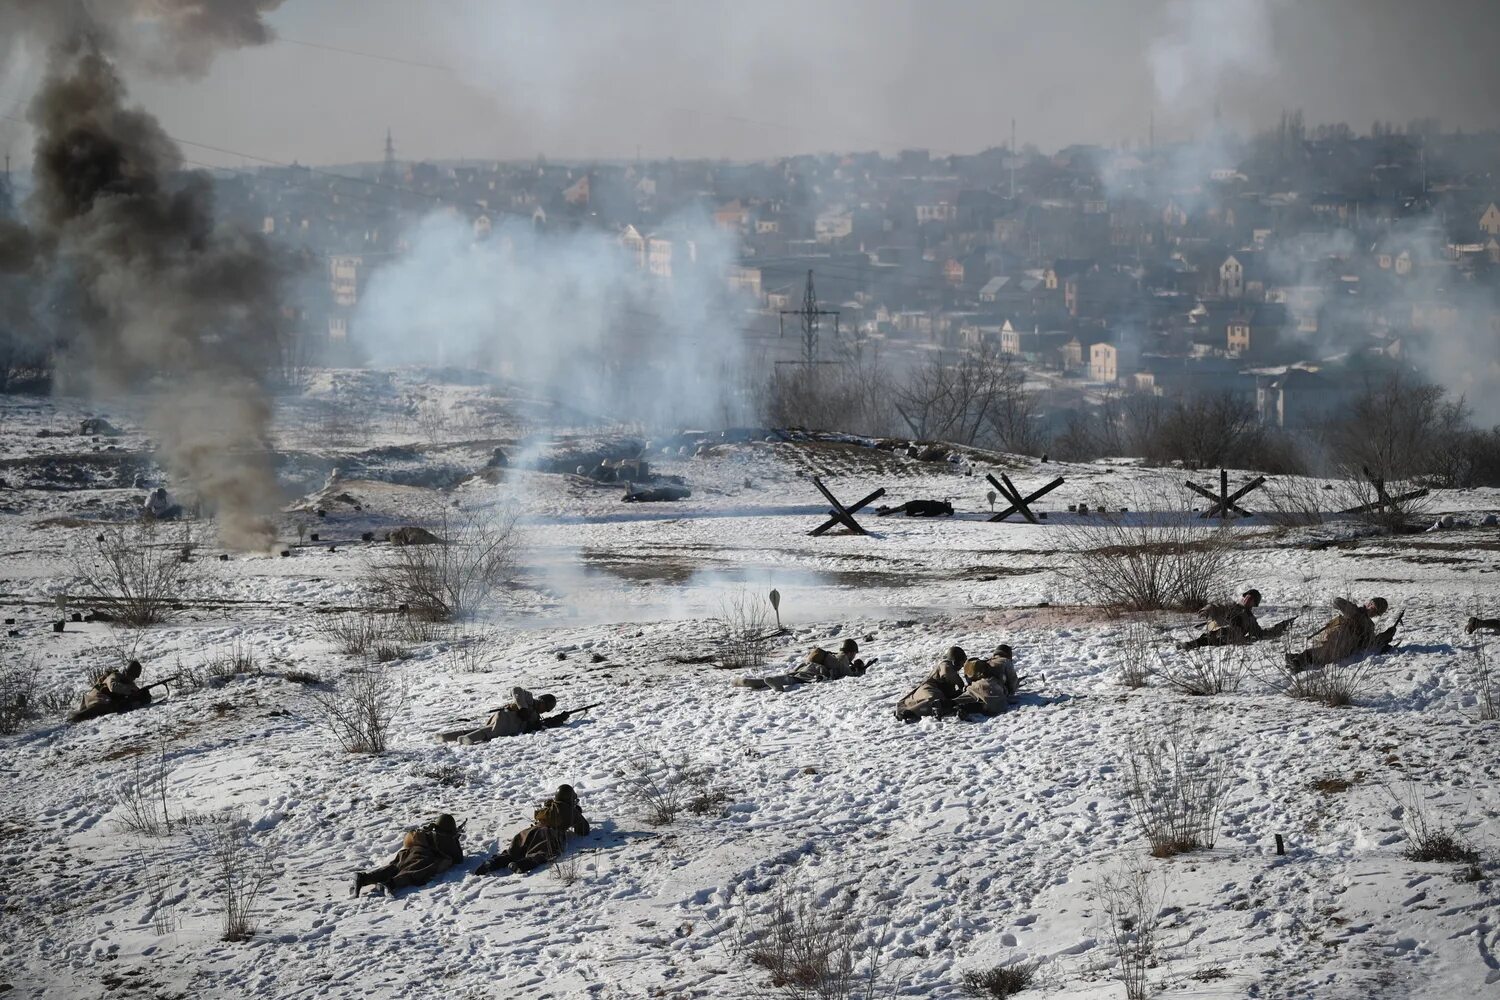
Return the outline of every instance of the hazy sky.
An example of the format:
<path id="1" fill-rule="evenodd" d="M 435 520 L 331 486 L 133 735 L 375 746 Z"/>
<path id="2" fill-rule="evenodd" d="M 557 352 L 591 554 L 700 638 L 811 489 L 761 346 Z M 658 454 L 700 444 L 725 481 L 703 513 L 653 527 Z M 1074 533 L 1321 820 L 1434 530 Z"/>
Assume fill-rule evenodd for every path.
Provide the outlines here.
<path id="1" fill-rule="evenodd" d="M 164 79 L 129 71 L 133 92 L 178 137 L 279 161 L 321 163 L 376 159 L 388 125 L 404 158 L 624 157 L 713 156 L 747 159 L 797 152 L 923 146 L 942 151 L 971 151 L 1005 142 L 1014 116 L 1021 140 L 1050 150 L 1069 143 L 1143 140 L 1154 108 L 1159 138 L 1181 137 L 1206 127 L 1217 102 L 1225 122 L 1242 127 L 1271 123 L 1283 107 L 1302 107 L 1309 122 L 1344 120 L 1363 132 L 1376 117 L 1402 122 L 1427 113 L 1469 128 L 1500 126 L 1500 0 L 922 0 L 405 0 L 288 0 L 269 18 L 281 38 L 267 46 L 222 54 L 204 79 Z M 0 114 L 18 114 L 36 67 L 12 54 L 0 75 Z M 0 119 L 0 149 L 29 160 L 25 129 Z M 190 147 L 189 158 L 237 166 L 241 159 Z M 384 58 L 349 54 L 315 46 L 355 50 Z"/>

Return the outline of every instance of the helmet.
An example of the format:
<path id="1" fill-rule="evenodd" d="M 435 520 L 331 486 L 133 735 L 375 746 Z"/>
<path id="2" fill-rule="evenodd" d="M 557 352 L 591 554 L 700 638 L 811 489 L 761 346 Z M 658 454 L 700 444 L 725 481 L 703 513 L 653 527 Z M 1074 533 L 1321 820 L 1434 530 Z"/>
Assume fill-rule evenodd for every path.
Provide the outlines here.
<path id="1" fill-rule="evenodd" d="M 1261 602 L 1261 596 L 1258 590 L 1252 588 L 1246 591 L 1242 595 L 1242 597 L 1249 597 L 1252 601 L 1252 606 L 1259 606 Z"/>
<path id="2" fill-rule="evenodd" d="M 438 831 L 447 834 L 455 833 L 457 829 L 457 825 L 453 816 L 445 813 L 440 815 L 435 824 Z"/>
<path id="3" fill-rule="evenodd" d="M 840 650 L 842 653 L 851 654 L 858 652 L 858 644 L 852 639 L 845 639 L 841 645 Z"/>
<path id="4" fill-rule="evenodd" d="M 1383 614 L 1388 608 L 1388 602 L 1382 597 L 1372 597 L 1369 603 L 1375 607 L 1375 615 Z"/>
<path id="5" fill-rule="evenodd" d="M 142 667 L 138 660 L 131 659 L 128 664 L 125 671 L 126 675 L 133 679 L 139 677 L 142 672 Z"/>
<path id="6" fill-rule="evenodd" d="M 1013 659 L 1013 652 L 1011 647 L 1007 644 L 1002 643 L 997 648 L 996 655 L 1006 659 Z"/>
<path id="7" fill-rule="evenodd" d="M 555 696 L 549 693 L 544 693 L 538 697 L 538 704 L 543 712 L 550 712 L 556 707 L 556 700 Z"/>
<path id="8" fill-rule="evenodd" d="M 559 786 L 554 797 L 555 801 L 562 805 L 573 805 L 577 803 L 577 796 L 575 791 L 571 785 L 564 784 Z"/>
<path id="9" fill-rule="evenodd" d="M 946 655 L 946 659 L 956 665 L 962 665 L 967 659 L 965 652 L 961 647 L 956 645 L 949 648 Z"/>

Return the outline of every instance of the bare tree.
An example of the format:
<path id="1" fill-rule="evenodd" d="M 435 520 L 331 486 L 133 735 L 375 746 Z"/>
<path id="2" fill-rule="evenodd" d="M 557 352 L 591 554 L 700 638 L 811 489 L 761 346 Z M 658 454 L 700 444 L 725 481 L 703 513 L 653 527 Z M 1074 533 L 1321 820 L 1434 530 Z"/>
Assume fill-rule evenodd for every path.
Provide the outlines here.
<path id="1" fill-rule="evenodd" d="M 1349 480 L 1361 480 L 1363 469 L 1390 483 L 1408 481 L 1437 472 L 1447 442 L 1467 429 L 1468 410 L 1463 401 L 1448 401 L 1442 388 L 1398 373 L 1370 382 L 1340 409 L 1339 417 L 1326 425 L 1325 438 L 1331 464 Z"/>
<path id="2" fill-rule="evenodd" d="M 1151 439 L 1144 441 L 1143 455 L 1149 460 L 1162 463 L 1178 460 L 1202 467 L 1216 467 L 1231 463 L 1259 447 L 1262 431 L 1254 404 L 1248 398 L 1226 391 L 1214 393 L 1196 393 L 1175 401 L 1168 407 Z"/>
<path id="3" fill-rule="evenodd" d="M 1036 433 L 1030 422 L 1032 408 L 1024 390 L 1025 376 L 1010 356 L 986 348 L 976 351 L 965 351 L 951 357 L 936 355 L 895 383 L 891 391 L 892 402 L 911 434 L 920 439 L 941 440 L 972 446 L 980 442 L 981 436 L 1001 430 L 1013 437 Z"/>

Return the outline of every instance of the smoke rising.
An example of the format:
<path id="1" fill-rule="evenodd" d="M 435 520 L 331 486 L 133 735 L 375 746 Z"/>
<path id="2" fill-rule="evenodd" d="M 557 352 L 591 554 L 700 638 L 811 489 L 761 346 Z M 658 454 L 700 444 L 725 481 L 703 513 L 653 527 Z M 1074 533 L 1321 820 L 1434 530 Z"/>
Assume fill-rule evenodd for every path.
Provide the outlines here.
<path id="1" fill-rule="evenodd" d="M 743 423 L 750 410 L 737 391 L 746 360 L 725 283 L 735 241 L 703 220 L 683 219 L 670 225 L 672 277 L 653 277 L 641 270 L 645 262 L 608 235 L 591 230 L 560 234 L 538 233 L 527 220 L 502 223 L 486 239 L 476 240 L 468 223 L 450 214 L 428 216 L 410 237 L 411 251 L 373 274 L 354 321 L 377 363 L 470 363 L 547 386 L 572 408 L 617 422 L 639 422 L 655 428 Z"/>
<path id="2" fill-rule="evenodd" d="M 263 548 L 272 540 L 265 516 L 273 512 L 278 494 L 266 441 L 272 406 L 261 378 L 276 347 L 281 269 L 270 249 L 258 236 L 215 227 L 211 179 L 204 173 L 183 173 L 180 151 L 149 113 L 130 106 L 114 60 L 122 28 L 148 25 L 152 65 L 183 71 L 199 71 L 218 47 L 263 42 L 270 36 L 260 17 L 280 0 L 147 0 L 109 5 L 102 17 L 81 4 L 25 0 L 8 8 L 2 25 L 48 51 L 47 71 L 26 115 L 37 136 L 34 154 L 34 190 L 25 207 L 25 226 L 0 226 L 0 264 L 31 278 L 9 320 L 59 356 L 59 372 L 77 371 L 90 390 L 108 395 L 145 395 L 149 427 L 172 474 L 190 483 L 201 501 L 219 514 L 221 541 L 234 548 Z"/>

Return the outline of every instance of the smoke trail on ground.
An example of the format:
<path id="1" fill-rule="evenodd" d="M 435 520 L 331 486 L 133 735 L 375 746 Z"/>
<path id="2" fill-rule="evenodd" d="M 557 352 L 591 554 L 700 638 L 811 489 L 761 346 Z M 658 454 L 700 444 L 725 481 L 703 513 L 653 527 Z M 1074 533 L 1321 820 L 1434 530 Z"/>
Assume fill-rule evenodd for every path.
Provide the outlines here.
<path id="1" fill-rule="evenodd" d="M 89 389 L 103 394 L 147 397 L 149 428 L 171 473 L 187 481 L 206 507 L 218 512 L 223 543 L 238 548 L 261 548 L 273 541 L 266 518 L 275 508 L 278 493 L 266 442 L 272 407 L 261 378 L 276 349 L 281 269 L 268 245 L 255 235 L 221 229 L 214 224 L 212 181 L 205 173 L 183 173 L 180 151 L 149 113 L 129 106 L 114 58 L 138 44 L 155 68 L 199 72 L 218 47 L 265 42 L 271 35 L 260 17 L 281 0 L 138 0 L 105 8 L 45 0 L 19 0 L 0 13 L 0 31 L 19 44 L 46 48 L 47 70 L 26 114 L 36 133 L 33 193 L 25 207 L 24 224 L 0 223 L 0 268 L 25 275 L 25 282 L 7 282 L 9 303 L 0 320 L 55 355 L 62 384 L 76 373 Z M 133 42 L 120 42 L 125 27 Z"/>

